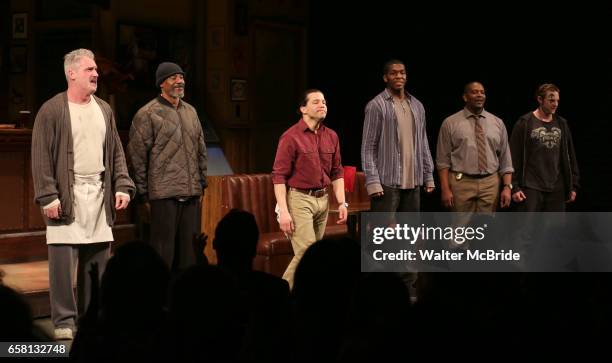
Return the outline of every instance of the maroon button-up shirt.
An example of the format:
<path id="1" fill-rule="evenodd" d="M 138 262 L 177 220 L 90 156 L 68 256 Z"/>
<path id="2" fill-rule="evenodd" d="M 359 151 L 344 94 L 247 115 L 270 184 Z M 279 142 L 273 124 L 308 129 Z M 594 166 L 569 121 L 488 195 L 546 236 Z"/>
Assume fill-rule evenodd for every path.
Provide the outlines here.
<path id="1" fill-rule="evenodd" d="M 301 119 L 280 137 L 272 173 L 272 180 L 274 184 L 286 184 L 291 187 L 303 189 L 317 189 L 326 187 L 333 181 L 343 177 L 339 140 L 335 132 L 321 124 L 316 133 L 309 129 L 305 121 Z"/>

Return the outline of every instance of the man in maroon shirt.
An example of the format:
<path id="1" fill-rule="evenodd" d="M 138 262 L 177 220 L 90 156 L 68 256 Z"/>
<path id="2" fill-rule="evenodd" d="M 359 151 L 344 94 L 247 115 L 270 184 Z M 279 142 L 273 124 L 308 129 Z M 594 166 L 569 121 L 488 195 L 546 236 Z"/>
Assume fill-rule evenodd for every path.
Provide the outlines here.
<path id="1" fill-rule="evenodd" d="M 348 205 L 345 201 L 343 170 L 341 163 L 340 147 L 337 133 L 321 124 L 327 113 L 326 101 L 321 91 L 314 89 L 304 91 L 304 96 L 299 108 L 302 118 L 280 137 L 272 173 L 280 228 L 291 240 L 294 256 L 283 276 L 293 288 L 294 272 L 305 250 L 313 243 L 323 238 L 329 210 L 327 187 L 331 182 L 336 198 L 339 202 L 338 208 L 339 216 L 338 225 L 346 222 Z"/>

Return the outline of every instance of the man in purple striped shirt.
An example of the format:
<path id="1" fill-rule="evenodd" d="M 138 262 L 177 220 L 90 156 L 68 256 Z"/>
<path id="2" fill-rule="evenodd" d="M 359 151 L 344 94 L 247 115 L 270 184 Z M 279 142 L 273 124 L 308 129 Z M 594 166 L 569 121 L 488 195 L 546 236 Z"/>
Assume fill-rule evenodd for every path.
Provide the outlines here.
<path id="1" fill-rule="evenodd" d="M 361 152 L 363 170 L 366 175 L 366 187 L 371 199 L 371 210 L 375 212 L 415 212 L 420 210 L 420 186 L 425 186 L 426 192 L 431 193 L 434 189 L 433 170 L 434 166 L 427 139 L 425 111 L 421 102 L 405 90 L 406 78 L 405 64 L 399 60 L 391 60 L 384 64 L 383 77 L 387 87 L 366 105 Z"/>

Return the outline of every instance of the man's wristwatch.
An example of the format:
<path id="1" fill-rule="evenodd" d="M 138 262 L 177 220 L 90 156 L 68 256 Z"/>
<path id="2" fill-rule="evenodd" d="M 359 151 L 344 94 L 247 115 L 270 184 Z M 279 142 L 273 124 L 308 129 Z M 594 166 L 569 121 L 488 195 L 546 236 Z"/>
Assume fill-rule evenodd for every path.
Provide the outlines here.
<path id="1" fill-rule="evenodd" d="M 339 203 L 339 206 L 343 206 L 348 209 L 349 205 L 347 202 L 343 202 L 345 203 Z"/>
<path id="2" fill-rule="evenodd" d="M 506 184 L 504 184 L 503 187 L 508 187 L 512 192 L 513 188 L 513 185 L 510 183 Z"/>

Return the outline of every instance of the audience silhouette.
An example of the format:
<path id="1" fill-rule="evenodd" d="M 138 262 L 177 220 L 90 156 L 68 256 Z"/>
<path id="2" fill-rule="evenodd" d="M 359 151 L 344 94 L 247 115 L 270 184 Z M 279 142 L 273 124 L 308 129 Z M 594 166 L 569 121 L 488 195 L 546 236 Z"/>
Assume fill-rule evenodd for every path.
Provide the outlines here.
<path id="1" fill-rule="evenodd" d="M 0 322 L 0 342 L 38 342 L 51 341 L 50 337 L 46 336 L 39 328 L 35 327 L 33 323 L 31 311 L 29 306 L 17 292 L 10 288 L 3 285 L 0 278 Z M 0 276 L 3 274 L 0 270 Z"/>
<path id="2" fill-rule="evenodd" d="M 166 325 L 166 301 L 170 273 L 168 267 L 154 249 L 148 244 L 141 242 L 130 242 L 119 247 L 108 262 L 100 286 L 99 312 L 95 307 L 96 298 L 92 297 L 92 301 L 84 318 L 80 323 L 71 352 L 72 360 L 86 362 L 108 362 L 130 360 L 153 359 L 159 357 L 161 347 L 165 346 L 163 333 Z M 92 277 L 97 275 L 92 273 Z"/>
<path id="3" fill-rule="evenodd" d="M 147 243 L 133 242 L 120 246 L 108 263 L 98 288 L 92 289 L 91 303 L 81 321 L 70 353 L 73 360 L 79 362 L 149 361 L 204 362 L 244 362 L 391 361 L 400 349 L 409 342 L 414 344 L 449 332 L 460 339 L 472 339 L 467 331 L 485 332 L 489 338 L 513 334 L 530 337 L 574 335 L 578 332 L 607 333 L 612 322 L 612 287 L 609 274 L 499 273 L 419 273 L 416 283 L 416 295 L 412 300 L 405 284 L 396 273 L 361 273 L 359 244 L 350 238 L 326 239 L 314 243 L 305 253 L 296 270 L 294 288 L 290 293 L 286 280 L 252 269 L 260 234 L 254 216 L 246 211 L 232 210 L 218 223 L 212 245 L 218 256 L 218 266 L 209 265 L 203 260 L 176 275 L 172 282 L 170 271 L 161 258 Z M 18 293 L 2 285 L 0 273 L 0 341 L 46 341 L 50 339 L 33 325 L 30 309 Z M 96 266 L 90 273 L 93 287 L 98 286 Z"/>
<path id="4" fill-rule="evenodd" d="M 243 324 L 245 313 L 242 309 L 238 291 L 230 276 L 216 266 L 202 265 L 195 265 L 185 270 L 178 276 L 171 289 L 170 302 L 170 328 L 166 343 L 168 347 L 168 361 L 187 362 L 238 362 L 245 328 Z"/>
<path id="5" fill-rule="evenodd" d="M 294 347 L 293 360 L 297 362 L 312 362 L 329 360 L 333 357 L 337 357 L 348 324 L 350 304 L 361 276 L 360 269 L 360 251 L 359 246 L 354 240 L 347 238 L 339 239 L 326 239 L 316 242 L 307 249 L 296 270 L 292 294 L 293 302 L 293 343 Z"/>

